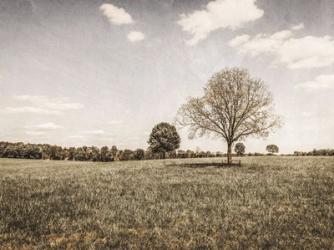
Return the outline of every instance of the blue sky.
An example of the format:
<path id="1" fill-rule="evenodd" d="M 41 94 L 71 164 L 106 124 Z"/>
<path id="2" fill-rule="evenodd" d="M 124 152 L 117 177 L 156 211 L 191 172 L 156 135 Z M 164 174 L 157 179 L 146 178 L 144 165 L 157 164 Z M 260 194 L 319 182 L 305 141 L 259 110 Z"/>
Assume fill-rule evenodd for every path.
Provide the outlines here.
<path id="1" fill-rule="evenodd" d="M 200 96 L 203 92 L 203 88 L 212 74 L 226 67 L 246 67 L 253 76 L 263 79 L 273 94 L 276 112 L 283 117 L 284 126 L 266 139 L 247 138 L 245 142 L 248 151 L 264 151 L 267 144 L 275 143 L 279 145 L 282 152 L 333 147 L 334 135 L 333 131 L 334 77 L 333 69 L 334 61 L 334 2 L 329 0 L 263 0 L 165 1 L 141 0 L 134 1 L 62 0 L 1 0 L 0 8 L 0 140 L 58 144 L 66 146 L 77 145 L 116 145 L 120 148 L 146 148 L 148 135 L 153 126 L 160 121 L 172 122 L 178 109 L 188 96 Z M 207 137 L 192 140 L 187 139 L 187 130 L 181 129 L 182 148 L 225 151 L 225 142 Z"/>

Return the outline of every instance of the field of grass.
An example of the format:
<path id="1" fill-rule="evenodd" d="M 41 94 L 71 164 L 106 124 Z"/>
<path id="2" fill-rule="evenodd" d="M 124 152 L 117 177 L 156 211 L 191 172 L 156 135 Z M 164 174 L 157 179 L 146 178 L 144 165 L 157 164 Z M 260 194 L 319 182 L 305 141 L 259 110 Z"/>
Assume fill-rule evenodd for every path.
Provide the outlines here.
<path id="1" fill-rule="evenodd" d="M 151 249 L 325 249 L 334 249 L 334 157 L 243 157 L 241 167 L 226 168 L 208 167 L 196 167 L 195 163 L 206 162 L 216 162 L 221 159 L 200 159 L 103 163 L 20 160 L 0 159 L 0 249 L 126 249 L 130 248 Z"/>

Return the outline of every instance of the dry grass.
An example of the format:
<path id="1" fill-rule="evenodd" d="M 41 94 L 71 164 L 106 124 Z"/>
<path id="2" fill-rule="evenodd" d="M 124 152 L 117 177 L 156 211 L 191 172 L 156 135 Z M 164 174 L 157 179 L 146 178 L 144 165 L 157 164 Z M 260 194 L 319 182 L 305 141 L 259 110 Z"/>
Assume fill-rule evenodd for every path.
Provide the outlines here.
<path id="1" fill-rule="evenodd" d="M 326 157 L 244 157 L 242 167 L 226 168 L 209 167 L 203 168 L 193 168 L 188 163 L 217 161 L 218 159 L 177 160 L 99 163 L 11 160 L 1 159 L 0 164 L 0 249 L 108 249 L 112 248 L 169 249 L 325 249 L 334 248 L 334 158 Z"/>

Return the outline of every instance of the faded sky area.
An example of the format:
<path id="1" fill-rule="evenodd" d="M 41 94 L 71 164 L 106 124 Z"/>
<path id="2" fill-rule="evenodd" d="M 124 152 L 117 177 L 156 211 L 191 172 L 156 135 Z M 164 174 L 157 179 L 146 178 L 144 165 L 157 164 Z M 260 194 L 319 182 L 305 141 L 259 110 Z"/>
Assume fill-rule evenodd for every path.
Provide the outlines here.
<path id="1" fill-rule="evenodd" d="M 173 122 L 178 108 L 185 102 L 188 96 L 197 96 L 203 94 L 203 88 L 210 76 L 224 67 L 246 67 L 253 76 L 263 79 L 273 93 L 276 112 L 283 117 L 284 126 L 266 139 L 247 138 L 245 142 L 247 151 L 263 152 L 267 144 L 276 143 L 284 153 L 315 148 L 334 148 L 334 140 L 334 70 L 334 2 L 330 0 L 249 0 L 182 1 L 170 0 L 103 1 L 97 0 L 0 0 L 0 140 L 58 144 L 66 146 L 79 145 L 116 145 L 120 148 L 146 148 L 149 133 L 154 125 L 161 121 Z M 225 151 L 225 142 L 205 137 L 193 140 L 187 139 L 187 131 L 183 128 L 181 148 Z"/>

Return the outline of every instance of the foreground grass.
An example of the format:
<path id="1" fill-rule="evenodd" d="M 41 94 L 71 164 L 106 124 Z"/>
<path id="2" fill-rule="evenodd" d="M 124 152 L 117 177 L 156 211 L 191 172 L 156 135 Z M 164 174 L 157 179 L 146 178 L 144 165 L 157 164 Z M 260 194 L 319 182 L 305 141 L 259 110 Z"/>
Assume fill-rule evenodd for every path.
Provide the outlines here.
<path id="1" fill-rule="evenodd" d="M 101 163 L 56 162 L 52 161 L 0 160 L 0 249 L 15 249 L 19 248 L 32 249 L 71 249 L 75 248 L 86 249 L 135 248 L 148 249 L 152 248 L 165 249 L 260 249 L 334 249 L 334 158 L 326 157 L 245 157 L 241 168 L 203 168 L 189 167 L 189 163 L 219 161 L 219 159 L 203 159 Z"/>

